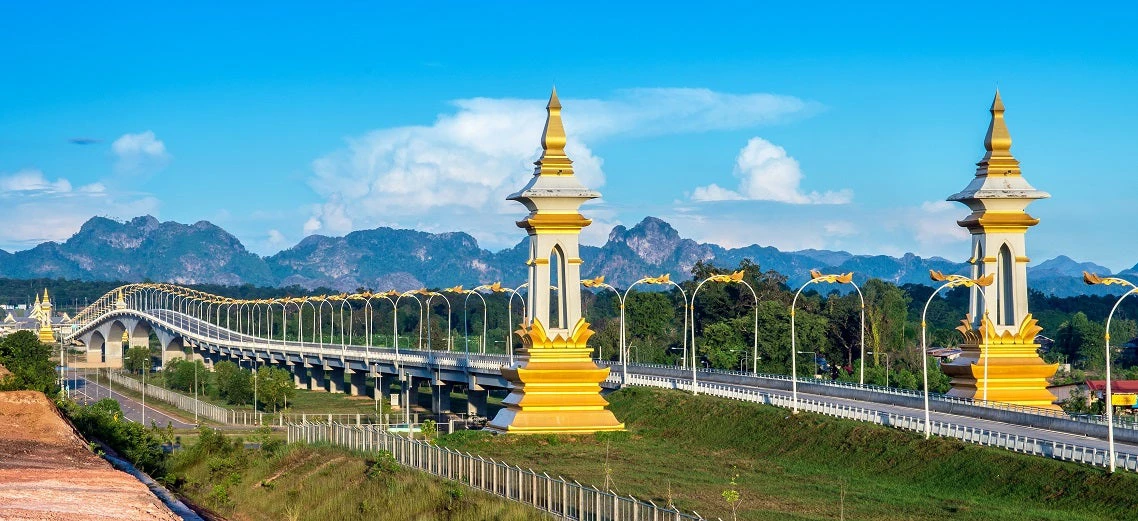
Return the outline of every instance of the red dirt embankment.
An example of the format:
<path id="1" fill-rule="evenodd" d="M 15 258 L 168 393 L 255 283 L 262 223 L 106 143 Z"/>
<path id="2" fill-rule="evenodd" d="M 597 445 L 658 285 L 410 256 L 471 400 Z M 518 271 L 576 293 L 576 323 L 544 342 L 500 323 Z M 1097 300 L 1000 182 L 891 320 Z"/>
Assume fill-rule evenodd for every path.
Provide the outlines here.
<path id="1" fill-rule="evenodd" d="M 86 443 L 59 414 L 55 407 L 42 393 L 29 391 L 0 392 L 0 521 L 48 520 L 102 521 L 114 519 L 174 521 L 179 520 L 143 484 L 128 474 L 115 470 L 106 462 L 88 450 Z"/>

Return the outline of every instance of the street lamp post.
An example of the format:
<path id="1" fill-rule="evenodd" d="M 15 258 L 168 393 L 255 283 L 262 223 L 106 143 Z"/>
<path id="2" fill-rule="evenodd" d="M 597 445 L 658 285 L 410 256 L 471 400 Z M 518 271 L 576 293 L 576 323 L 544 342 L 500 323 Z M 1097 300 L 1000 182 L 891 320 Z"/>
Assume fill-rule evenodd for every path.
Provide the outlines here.
<path id="1" fill-rule="evenodd" d="M 468 312 L 470 296 L 474 295 L 479 297 L 483 304 L 484 317 L 483 322 L 483 334 L 480 343 L 484 345 L 486 333 L 487 311 L 487 307 L 485 299 L 477 290 L 486 288 L 490 285 L 482 285 L 470 290 L 465 290 L 461 285 L 449 288 L 445 291 L 456 293 L 462 293 L 466 295 L 464 302 L 464 349 L 467 362 L 469 364 L 469 314 Z M 484 355 L 484 348 L 480 349 Z"/>
<path id="2" fill-rule="evenodd" d="M 1131 288 L 1120 297 L 1113 306 L 1105 324 L 1104 342 L 1105 346 L 1105 390 L 1104 401 L 1108 433 L 1109 465 L 1109 472 L 1114 473 L 1116 466 L 1116 455 L 1114 441 L 1113 416 L 1113 409 L 1111 373 L 1110 325 L 1114 313 L 1125 298 L 1138 292 L 1138 286 L 1126 280 L 1115 277 L 1109 277 L 1103 278 L 1084 271 L 1084 282 L 1090 285 L 1100 284 L 1105 285 L 1117 284 Z"/>
<path id="3" fill-rule="evenodd" d="M 795 310 L 797 300 L 800 295 L 810 284 L 819 283 L 852 283 L 852 279 L 853 273 L 824 275 L 815 270 L 810 270 L 811 279 L 802 285 L 795 294 L 790 309 L 792 366 L 791 370 L 792 392 L 792 410 L 794 414 L 798 413 L 797 377 L 796 364 L 796 357 Z M 863 320 L 864 318 L 864 305 L 863 307 Z M 864 365 L 864 355 L 863 357 L 863 367 Z"/>
<path id="4" fill-rule="evenodd" d="M 890 373 L 890 352 L 880 352 L 870 351 L 866 354 L 876 355 L 879 354 L 885 356 L 886 360 L 886 368 L 885 387 L 888 388 L 889 387 Z M 926 425 L 928 420 L 926 419 Z"/>
<path id="5" fill-rule="evenodd" d="M 710 281 L 725 283 L 743 283 L 750 287 L 743 279 L 745 272 L 741 270 L 730 274 L 720 274 L 710 276 L 699 282 L 692 294 L 691 301 L 689 308 L 691 323 L 690 332 L 691 330 L 692 372 L 692 386 L 693 394 L 698 394 L 697 383 L 697 361 L 696 354 L 694 305 L 698 292 L 704 284 Z M 755 308 L 755 322 L 754 357 L 757 361 L 757 322 L 758 304 L 756 295 Z M 754 295 L 753 288 L 751 290 Z"/>
<path id="6" fill-rule="evenodd" d="M 815 370 L 813 373 L 816 377 L 819 372 L 817 358 L 817 351 L 809 351 L 803 350 L 801 351 L 796 351 L 796 354 L 811 354 L 813 357 L 813 362 L 815 366 Z"/>
<path id="7" fill-rule="evenodd" d="M 994 273 L 974 279 L 959 275 L 945 275 L 939 272 L 930 270 L 930 276 L 934 282 L 943 282 L 929 297 L 922 311 L 921 318 L 921 329 L 922 349 L 921 353 L 924 391 L 924 426 L 925 438 L 929 439 L 931 435 L 928 376 L 927 359 L 927 326 L 926 317 L 928 308 L 935 296 L 943 289 L 957 287 L 977 287 L 980 291 L 981 298 L 986 308 L 987 303 L 984 288 L 992 284 L 994 277 Z M 985 380 L 984 399 L 987 400 L 988 380 L 987 376 L 988 362 L 988 349 L 985 345 Z M 987 329 L 986 318 L 987 314 L 985 310 L 985 318 L 981 320 L 981 326 L 984 330 L 985 340 Z"/>
<path id="8" fill-rule="evenodd" d="M 618 299 L 620 314 L 618 348 L 618 359 L 619 357 L 619 350 L 623 349 L 624 337 L 625 332 L 624 323 L 624 297 L 619 290 L 604 282 L 604 276 L 599 276 L 593 279 L 586 279 L 581 281 L 582 285 L 587 288 L 603 288 L 611 290 Z M 600 353 L 600 348 L 598 345 L 598 358 L 603 358 Z M 685 324 L 686 322 L 686 313 L 685 315 Z M 685 329 L 684 335 L 687 334 Z"/>

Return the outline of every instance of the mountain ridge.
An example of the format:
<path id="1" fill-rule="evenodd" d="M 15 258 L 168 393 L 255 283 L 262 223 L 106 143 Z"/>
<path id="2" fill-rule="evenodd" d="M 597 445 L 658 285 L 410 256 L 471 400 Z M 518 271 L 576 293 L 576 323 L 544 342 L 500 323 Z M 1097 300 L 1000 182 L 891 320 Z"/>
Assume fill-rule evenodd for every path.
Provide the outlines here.
<path id="1" fill-rule="evenodd" d="M 0 276 L 11 278 L 64 278 L 88 280 L 163 281 L 182 284 L 207 283 L 237 285 L 328 287 L 338 290 L 438 287 L 499 281 L 523 281 L 528 253 L 526 238 L 510 248 L 495 252 L 482 248 L 474 237 L 464 232 L 435 233 L 385 227 L 355 231 L 339 237 L 312 235 L 273 255 L 263 257 L 248 251 L 237 237 L 204 219 L 188 225 L 145 215 L 122 222 L 93 216 L 67 241 L 42 243 L 28 250 L 12 252 L 0 251 Z M 791 286 L 806 282 L 810 268 L 830 272 L 854 272 L 857 283 L 875 277 L 899 284 L 928 284 L 928 270 L 966 274 L 970 266 L 939 257 L 858 255 L 843 251 L 812 249 L 784 252 L 774 247 L 755 244 L 732 249 L 683 237 L 667 221 L 648 216 L 634 226 L 615 225 L 602 246 L 582 245 L 583 277 L 602 275 L 615 286 L 624 287 L 643 276 L 670 273 L 679 281 L 686 278 L 697 261 L 711 262 L 724 267 L 736 266 L 744 259 L 750 259 L 764 270 L 774 270 L 786 275 Z M 1091 293 L 1104 294 L 1116 288 L 1086 287 L 1081 283 L 1081 271 L 1109 272 L 1104 266 L 1061 255 L 1028 269 L 1031 287 L 1060 296 Z M 1138 265 L 1122 273 L 1138 274 Z"/>

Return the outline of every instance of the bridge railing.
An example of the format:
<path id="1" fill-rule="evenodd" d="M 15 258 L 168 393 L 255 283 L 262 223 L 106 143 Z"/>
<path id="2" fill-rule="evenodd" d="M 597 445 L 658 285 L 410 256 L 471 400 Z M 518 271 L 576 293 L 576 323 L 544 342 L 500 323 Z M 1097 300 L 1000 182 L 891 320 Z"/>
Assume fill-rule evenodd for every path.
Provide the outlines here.
<path id="1" fill-rule="evenodd" d="M 698 513 L 684 513 L 672 506 L 660 506 L 651 501 L 618 494 L 518 466 L 389 433 L 379 425 L 307 424 L 288 424 L 287 442 L 326 443 L 366 452 L 383 451 L 391 453 L 400 465 L 425 472 L 547 512 L 561 519 L 642 521 L 681 520 L 703 520 Z"/>
<path id="2" fill-rule="evenodd" d="M 707 368 L 697 370 L 697 375 L 712 375 L 719 374 L 745 378 L 751 378 L 790 382 L 794 380 L 802 384 L 863 390 L 881 394 L 919 398 L 923 398 L 923 391 L 843 381 L 833 381 L 825 379 L 799 377 L 795 379 L 788 375 Z M 963 405 L 1018 412 L 1043 416 L 1065 419 L 1082 423 L 1106 425 L 1106 420 L 1103 415 L 1072 415 L 1063 411 L 999 402 L 956 397 L 940 393 L 929 393 L 930 400 Z M 648 368 L 672 372 L 674 377 L 681 378 L 690 377 L 691 369 L 681 369 L 675 366 L 660 364 L 628 363 L 629 369 Z M 1115 416 L 1114 423 L 1116 428 L 1138 429 L 1138 420 Z M 613 361 L 597 361 L 602 365 L 612 367 L 616 373 L 620 368 L 620 363 Z"/>
<path id="3" fill-rule="evenodd" d="M 212 404 L 172 390 L 150 384 L 145 384 L 135 379 L 117 372 L 110 371 L 106 374 L 113 384 L 140 393 L 145 386 L 147 398 L 161 401 L 192 414 L 196 411 L 199 416 L 219 424 L 235 426 L 254 426 L 265 425 L 282 427 L 291 423 L 300 423 L 381 424 L 394 420 L 401 421 L 402 415 L 386 415 L 355 413 L 317 413 L 275 412 L 236 410 Z M 419 423 L 419 413 L 411 413 L 413 423 Z"/>
<path id="4" fill-rule="evenodd" d="M 929 423 L 932 434 L 976 444 L 1006 449 L 1012 451 L 1102 467 L 1109 467 L 1109 451 L 1098 448 L 1059 442 L 965 426 L 947 422 L 933 421 Z M 830 416 L 874 423 L 912 431 L 924 432 L 924 422 L 922 418 L 801 398 L 797 402 L 798 409 Z M 788 408 L 794 408 L 793 398 L 784 395 L 771 393 L 749 388 L 709 382 L 698 382 L 698 391 L 709 395 Z M 692 380 L 654 376 L 630 375 L 628 384 L 692 391 Z M 1116 452 L 1116 468 L 1138 473 L 1138 455 Z"/>
<path id="5" fill-rule="evenodd" d="M 221 424 L 229 424 L 230 413 L 228 409 L 212 404 L 160 387 L 151 384 L 147 384 L 113 371 L 108 371 L 107 376 L 112 383 L 142 394 L 144 389 L 147 397 L 160 400 L 190 413 L 195 413 L 199 416 Z"/>

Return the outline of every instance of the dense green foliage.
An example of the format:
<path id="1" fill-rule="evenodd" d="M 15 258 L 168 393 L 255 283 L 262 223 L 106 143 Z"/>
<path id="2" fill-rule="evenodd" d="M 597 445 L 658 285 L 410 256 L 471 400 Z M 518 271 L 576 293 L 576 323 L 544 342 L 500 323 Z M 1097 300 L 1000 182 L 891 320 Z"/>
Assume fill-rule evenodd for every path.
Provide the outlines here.
<path id="1" fill-rule="evenodd" d="M 7 336 L 0 340 L 0 363 L 11 373 L 0 380 L 0 390 L 33 390 L 42 392 L 50 396 L 59 391 L 59 382 L 55 364 L 52 360 L 53 347 L 39 341 L 35 333 L 28 331 L 18 331 Z"/>
<path id="2" fill-rule="evenodd" d="M 162 380 L 166 388 L 174 390 L 192 393 L 196 392 L 194 388 L 196 382 L 198 394 L 205 394 L 205 388 L 210 372 L 200 360 L 191 362 L 182 358 L 174 358 L 165 365 L 162 372 Z"/>
<path id="3" fill-rule="evenodd" d="M 149 371 L 152 366 L 152 362 L 150 349 L 146 347 L 130 347 L 125 353 L 123 361 L 123 368 L 130 372 L 141 374 L 145 371 Z"/>
<path id="4" fill-rule="evenodd" d="M 173 441 L 169 430 L 163 430 L 154 425 L 147 427 L 141 424 L 129 421 L 123 416 L 117 400 L 107 398 L 86 406 L 68 400 L 60 401 L 60 408 L 76 427 L 85 437 L 99 440 L 116 451 L 133 464 L 151 476 L 160 477 L 165 473 L 167 456 L 161 445 Z"/>

